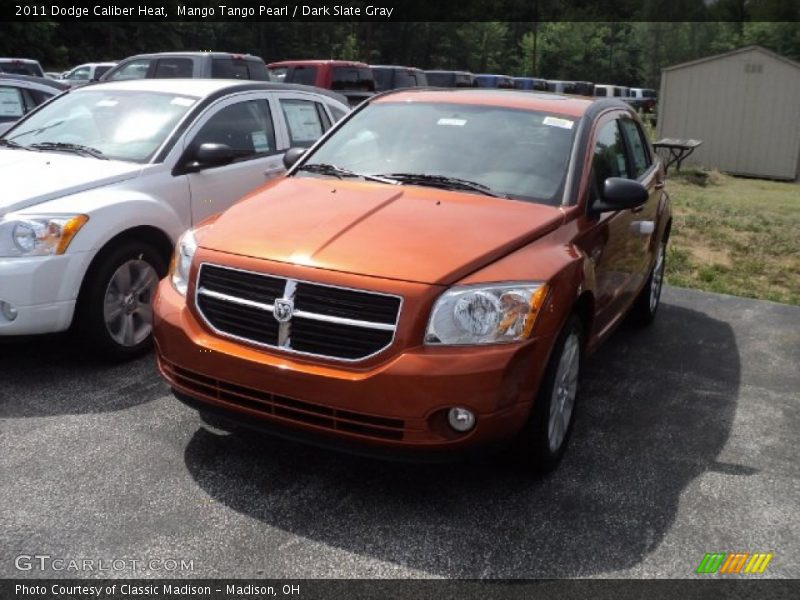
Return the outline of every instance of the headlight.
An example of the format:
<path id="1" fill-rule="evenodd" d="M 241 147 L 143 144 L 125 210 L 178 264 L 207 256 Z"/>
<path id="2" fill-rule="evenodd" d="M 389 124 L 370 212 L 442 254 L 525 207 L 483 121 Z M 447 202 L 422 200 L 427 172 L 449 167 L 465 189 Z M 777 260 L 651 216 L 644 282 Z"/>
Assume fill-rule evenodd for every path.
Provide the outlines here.
<path id="1" fill-rule="evenodd" d="M 529 338 L 547 293 L 547 285 L 540 283 L 509 283 L 502 284 L 456 287 L 449 290 L 439 297 L 433 308 L 425 336 L 425 343 L 429 345 L 466 345 L 514 342 Z"/>
<path id="2" fill-rule="evenodd" d="M 0 257 L 13 257 L 59 255 L 64 253 L 74 237 L 89 219 L 87 215 L 13 215 L 7 215 L 0 220 Z"/>
<path id="3" fill-rule="evenodd" d="M 187 230 L 179 239 L 176 245 L 175 252 L 170 267 L 170 278 L 173 286 L 181 295 L 185 296 L 187 291 L 190 268 L 195 253 L 197 248 L 197 244 L 192 230 Z"/>

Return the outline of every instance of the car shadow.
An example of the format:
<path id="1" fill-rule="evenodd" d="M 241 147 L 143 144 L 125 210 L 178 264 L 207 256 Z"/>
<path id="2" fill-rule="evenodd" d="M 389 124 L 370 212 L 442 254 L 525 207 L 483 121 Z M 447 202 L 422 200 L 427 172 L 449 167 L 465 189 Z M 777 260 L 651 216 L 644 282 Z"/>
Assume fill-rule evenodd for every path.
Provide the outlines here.
<path id="1" fill-rule="evenodd" d="M 750 468 L 716 462 L 730 432 L 739 390 L 740 366 L 738 349 L 731 327 L 702 313 L 665 303 L 655 324 L 647 330 L 621 329 L 585 363 L 581 404 L 570 448 L 558 471 L 548 477 L 532 477 L 494 459 L 447 465 L 410 465 L 357 458 L 248 433 L 227 434 L 199 428 L 185 449 L 185 462 L 192 477 L 214 500 L 277 529 L 354 553 L 438 576 L 469 578 L 583 577 L 633 567 L 658 546 L 675 520 L 680 495 L 695 477 L 710 470 L 744 477 L 754 472 Z"/>
<path id="2" fill-rule="evenodd" d="M 5 339 L 0 342 L 0 418 L 17 418 L 98 413 L 127 409 L 156 399 L 169 393 L 168 388 L 156 371 L 154 355 L 151 353 L 135 360 L 121 363 L 111 363 L 88 352 L 70 334 L 55 334 L 43 336 L 34 336 L 17 339 Z"/>

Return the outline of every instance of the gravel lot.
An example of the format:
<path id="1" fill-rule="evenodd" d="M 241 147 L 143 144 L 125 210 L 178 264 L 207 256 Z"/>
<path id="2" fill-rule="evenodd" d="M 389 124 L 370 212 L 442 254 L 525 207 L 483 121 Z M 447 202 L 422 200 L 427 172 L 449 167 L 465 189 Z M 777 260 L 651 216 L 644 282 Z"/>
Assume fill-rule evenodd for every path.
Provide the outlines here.
<path id="1" fill-rule="evenodd" d="M 393 464 L 341 455 L 252 434 L 227 435 L 203 428 L 196 414 L 173 399 L 155 371 L 152 355 L 127 365 L 107 366 L 81 354 L 63 337 L 0 344 L 0 521 L 0 577 L 64 576 L 63 571 L 16 571 L 13 558 L 20 554 L 47 554 L 60 559 L 193 559 L 194 571 L 134 570 L 83 573 L 87 576 L 300 577 L 691 577 L 705 552 L 763 551 L 775 554 L 764 576 L 800 578 L 800 307 L 669 288 L 655 326 L 646 331 L 621 329 L 588 361 L 575 433 L 568 453 L 557 474 L 535 479 L 490 460 L 446 466 Z"/>

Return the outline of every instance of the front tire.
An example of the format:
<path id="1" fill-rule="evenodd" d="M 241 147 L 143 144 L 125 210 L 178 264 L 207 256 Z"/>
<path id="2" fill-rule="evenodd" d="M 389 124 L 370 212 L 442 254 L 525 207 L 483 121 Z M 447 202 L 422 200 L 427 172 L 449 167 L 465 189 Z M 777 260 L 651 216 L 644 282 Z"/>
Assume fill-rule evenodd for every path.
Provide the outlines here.
<path id="1" fill-rule="evenodd" d="M 630 314 L 632 322 L 636 325 L 644 327 L 651 324 L 654 320 L 660 303 L 660 299 L 663 283 L 666 261 L 667 240 L 665 239 L 659 244 L 654 265 L 645 285 L 635 300 Z"/>
<path id="2" fill-rule="evenodd" d="M 530 419 L 521 433 L 516 448 L 517 456 L 527 468 L 543 473 L 553 471 L 561 461 L 572 432 L 582 358 L 583 330 L 581 322 L 576 315 L 571 315 L 557 338 L 536 397 Z"/>
<path id="3" fill-rule="evenodd" d="M 82 340 L 89 350 L 101 357 L 113 360 L 127 360 L 148 352 L 152 343 L 152 303 L 158 282 L 166 273 L 167 267 L 166 262 L 157 249 L 145 242 L 129 240 L 113 247 L 99 255 L 87 278 L 77 309 L 77 328 Z"/>

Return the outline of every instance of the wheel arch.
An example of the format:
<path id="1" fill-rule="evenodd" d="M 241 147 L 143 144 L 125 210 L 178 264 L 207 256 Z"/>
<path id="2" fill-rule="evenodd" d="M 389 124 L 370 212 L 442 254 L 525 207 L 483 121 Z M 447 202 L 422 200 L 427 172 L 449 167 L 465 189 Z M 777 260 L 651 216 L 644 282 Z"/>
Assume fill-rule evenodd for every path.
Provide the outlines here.
<path id="1" fill-rule="evenodd" d="M 81 282 L 77 298 L 76 311 L 85 299 L 87 289 L 92 277 L 108 254 L 120 245 L 130 241 L 144 242 L 152 246 L 168 265 L 174 247 L 170 236 L 159 228 L 149 225 L 140 225 L 121 232 L 109 239 L 95 254 L 85 272 Z M 75 320 L 73 315 L 73 325 Z"/>

